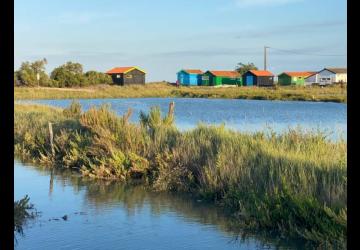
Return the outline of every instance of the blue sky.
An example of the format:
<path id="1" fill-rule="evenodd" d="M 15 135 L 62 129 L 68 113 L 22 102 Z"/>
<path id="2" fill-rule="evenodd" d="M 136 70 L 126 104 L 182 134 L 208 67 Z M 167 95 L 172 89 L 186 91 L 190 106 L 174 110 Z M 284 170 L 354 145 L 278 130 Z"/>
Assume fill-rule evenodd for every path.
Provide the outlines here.
<path id="1" fill-rule="evenodd" d="M 347 23 L 346 0 L 139 0 L 135 1 L 129 0 L 15 0 L 15 70 L 24 61 L 31 61 L 43 58 L 48 59 L 47 72 L 68 61 L 82 62 L 85 70 L 105 71 L 115 66 L 139 66 L 147 71 L 147 81 L 175 80 L 177 71 L 183 68 L 195 68 L 205 70 L 233 70 L 238 62 L 254 62 L 259 68 L 263 68 L 263 45 L 271 47 L 268 52 L 268 69 L 277 74 L 283 71 L 319 70 L 325 67 L 339 67 L 346 66 L 347 36 Z M 292 53 L 277 50 L 275 49 L 288 50 Z"/>

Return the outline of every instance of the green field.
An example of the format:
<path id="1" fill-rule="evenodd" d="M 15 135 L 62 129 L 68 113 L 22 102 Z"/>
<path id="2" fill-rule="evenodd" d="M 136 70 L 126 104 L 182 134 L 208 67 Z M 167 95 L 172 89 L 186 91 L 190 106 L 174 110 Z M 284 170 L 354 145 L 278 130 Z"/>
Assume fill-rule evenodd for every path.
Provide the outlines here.
<path id="1" fill-rule="evenodd" d="M 215 87 L 205 86 L 183 87 L 185 86 L 178 87 L 165 83 L 149 83 L 145 85 L 133 86 L 100 85 L 81 88 L 61 88 L 29 87 L 15 87 L 14 94 L 15 100 L 24 99 L 72 99 L 95 98 L 126 98 L 149 97 L 179 97 L 202 98 L 219 98 L 242 99 L 273 100 L 288 100 L 311 101 L 342 102 L 347 102 L 347 92 L 346 85 L 343 89 L 339 86 L 320 87 L 316 86 L 312 87 L 294 86 L 279 86 L 272 88 L 244 87 Z"/>
<path id="2" fill-rule="evenodd" d="M 292 238 L 301 238 L 316 246 L 345 248 L 347 227 L 347 145 L 345 141 L 331 142 L 321 133 L 304 132 L 300 129 L 292 130 L 280 135 L 262 132 L 251 134 L 232 131 L 220 126 L 209 126 L 201 125 L 189 131 L 181 132 L 174 125 L 172 111 L 166 116 L 162 116 L 158 108 L 153 108 L 149 114 L 141 114 L 139 123 L 134 124 L 129 122 L 131 111 L 119 117 L 106 106 L 82 112 L 79 104 L 73 103 L 68 109 L 63 109 L 34 105 L 15 105 L 14 144 L 15 154 L 19 157 L 45 166 L 72 169 L 92 178 L 115 179 L 122 181 L 141 179 L 143 183 L 155 190 L 174 192 L 185 192 L 213 202 L 231 211 L 239 226 L 246 227 L 256 230 L 263 229 Z M 53 154 L 50 143 L 48 121 L 53 123 Z"/>

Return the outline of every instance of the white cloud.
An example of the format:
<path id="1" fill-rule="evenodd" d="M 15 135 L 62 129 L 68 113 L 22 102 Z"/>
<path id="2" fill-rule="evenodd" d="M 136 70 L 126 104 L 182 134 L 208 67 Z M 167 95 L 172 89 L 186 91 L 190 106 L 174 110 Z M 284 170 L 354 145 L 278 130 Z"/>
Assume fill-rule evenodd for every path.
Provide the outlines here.
<path id="1" fill-rule="evenodd" d="M 264 6 L 277 5 L 281 5 L 294 3 L 304 1 L 302 0 L 235 0 L 237 6 L 241 7 L 258 6 Z"/>

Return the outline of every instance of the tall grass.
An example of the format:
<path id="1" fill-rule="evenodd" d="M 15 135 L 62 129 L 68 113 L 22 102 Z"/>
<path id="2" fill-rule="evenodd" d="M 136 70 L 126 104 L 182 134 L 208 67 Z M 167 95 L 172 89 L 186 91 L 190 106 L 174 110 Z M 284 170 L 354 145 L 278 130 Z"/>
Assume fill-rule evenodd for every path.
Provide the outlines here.
<path id="1" fill-rule="evenodd" d="M 17 201 L 14 201 L 14 232 L 16 232 L 20 234 L 23 234 L 23 228 L 29 220 L 33 219 L 36 217 L 37 213 L 31 210 L 34 210 L 34 205 L 30 203 L 29 202 L 30 198 L 26 195 L 25 197 Z"/>
<path id="2" fill-rule="evenodd" d="M 244 87 L 218 88 L 206 86 L 180 87 L 176 87 L 170 84 L 162 83 L 152 83 L 147 85 L 129 86 L 102 85 L 80 88 L 46 88 L 16 87 L 14 94 L 15 99 L 53 99 L 106 98 L 119 98 L 142 97 L 179 97 L 202 98 L 219 98 L 242 99 L 273 100 L 288 100 L 311 101 L 347 102 L 347 91 L 346 87 L 334 86 L 323 87 L 313 86 L 309 87 L 301 86 L 278 86 L 274 88 Z"/>
<path id="3" fill-rule="evenodd" d="M 156 190 L 179 192 L 189 192 L 216 203 L 231 211 L 239 223 L 250 228 L 262 228 L 294 238 L 299 237 L 328 248 L 346 246 L 347 214 L 347 175 L 347 146 L 345 141 L 331 142 L 321 132 L 315 133 L 293 129 L 281 135 L 261 132 L 250 134 L 231 131 L 222 126 L 210 126 L 200 125 L 191 131 L 179 132 L 173 123 L 172 112 L 163 117 L 157 107 L 152 108 L 149 114 L 141 113 L 139 125 L 127 122 L 132 110 L 120 118 L 106 106 L 82 112 L 79 104 L 73 103 L 70 107 L 64 110 L 38 106 L 15 105 L 15 154 L 51 166 L 76 169 L 86 176 L 97 178 L 125 180 L 139 178 Z M 51 153 L 47 128 L 47 121 L 54 122 L 54 132 L 55 156 Z"/>

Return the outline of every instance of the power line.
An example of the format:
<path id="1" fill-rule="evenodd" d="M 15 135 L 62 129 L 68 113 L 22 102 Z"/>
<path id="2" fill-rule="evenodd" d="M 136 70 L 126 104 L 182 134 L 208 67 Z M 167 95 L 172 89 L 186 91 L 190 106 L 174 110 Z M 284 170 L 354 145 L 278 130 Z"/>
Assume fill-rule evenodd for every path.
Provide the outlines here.
<path id="1" fill-rule="evenodd" d="M 279 51 L 287 53 L 297 54 L 302 55 L 319 56 L 328 56 L 332 57 L 331 56 L 335 57 L 340 56 L 338 57 L 343 56 L 347 56 L 344 54 L 320 54 L 304 53 L 298 52 L 291 50 L 287 50 L 270 47 L 266 47 L 268 48 Z"/>

